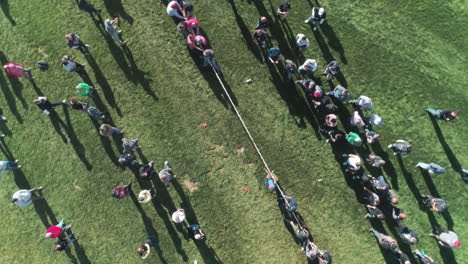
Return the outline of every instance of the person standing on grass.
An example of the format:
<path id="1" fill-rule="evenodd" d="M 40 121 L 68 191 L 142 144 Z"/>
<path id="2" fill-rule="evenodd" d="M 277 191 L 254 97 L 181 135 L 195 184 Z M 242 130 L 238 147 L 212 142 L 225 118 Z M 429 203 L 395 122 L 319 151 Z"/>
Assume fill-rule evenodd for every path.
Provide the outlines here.
<path id="1" fill-rule="evenodd" d="M 266 17 L 263 16 L 259 18 L 258 21 L 257 25 L 255 29 L 258 30 L 256 29 L 261 29 L 267 31 L 269 29 L 270 25 L 270 23 Z"/>
<path id="2" fill-rule="evenodd" d="M 101 14 L 101 10 L 96 9 L 95 7 L 86 0 L 78 0 L 78 7 L 82 10 L 89 13 L 89 14 L 93 20 L 96 24 L 101 23 L 99 22 L 103 20 L 102 19 L 100 15 Z M 97 20 L 95 16 L 95 14 L 97 16 Z"/>
<path id="3" fill-rule="evenodd" d="M 58 240 L 55 244 L 54 250 L 57 251 L 62 251 L 70 247 L 73 243 L 77 242 L 78 239 L 75 238 L 74 234 L 69 234 L 66 238 L 62 238 Z"/>
<path id="4" fill-rule="evenodd" d="M 388 145 L 388 148 L 394 151 L 394 155 L 407 155 L 411 152 L 413 147 L 412 144 L 405 140 L 398 139 L 395 143 Z"/>
<path id="5" fill-rule="evenodd" d="M 89 85 L 85 83 L 80 83 L 75 87 L 76 93 L 82 96 L 87 96 L 91 98 L 93 98 L 93 94 L 97 89 L 92 86 Z"/>
<path id="6" fill-rule="evenodd" d="M 409 245 L 414 245 L 419 241 L 417 233 L 413 230 L 405 226 L 401 225 L 396 229 L 401 241 Z"/>
<path id="7" fill-rule="evenodd" d="M 114 188 L 113 187 L 112 193 L 112 197 L 119 199 L 121 199 L 125 197 L 129 194 L 131 194 L 133 193 L 131 189 L 132 184 L 130 181 L 129 183 L 123 186 L 118 186 Z"/>
<path id="8" fill-rule="evenodd" d="M 75 98 L 71 98 L 69 102 L 69 104 L 73 110 L 80 111 L 78 112 L 83 112 L 87 109 L 88 105 L 87 103 L 81 102 L 79 101 Z"/>
<path id="9" fill-rule="evenodd" d="M 139 175 L 142 180 L 147 181 L 151 180 L 155 172 L 154 167 L 154 161 L 150 161 L 149 163 L 144 166 L 142 166 L 139 170 Z"/>
<path id="10" fill-rule="evenodd" d="M 370 129 L 365 129 L 365 134 L 367 143 L 369 144 L 373 144 L 377 142 L 379 137 L 380 137 L 380 134 L 379 134 L 374 131 L 368 130 Z"/>
<path id="11" fill-rule="evenodd" d="M 295 223 L 291 220 L 284 217 L 283 219 L 286 223 L 290 225 L 293 230 L 296 237 L 299 241 L 302 245 L 303 244 L 308 240 L 309 236 L 309 232 L 304 228 L 300 225 Z"/>
<path id="12" fill-rule="evenodd" d="M 437 230 L 436 235 L 432 233 L 428 235 L 430 236 L 437 239 L 439 244 L 444 247 L 449 248 L 455 248 L 461 246 L 461 244 L 456 233 L 450 230 L 437 228 Z"/>
<path id="13" fill-rule="evenodd" d="M 67 44 L 71 49 L 78 50 L 86 56 L 90 54 L 88 52 L 87 49 L 91 46 L 83 43 L 78 35 L 74 33 L 70 33 L 66 35 L 65 34 L 65 39 L 67 43 Z"/>
<path id="14" fill-rule="evenodd" d="M 63 69 L 68 72 L 76 72 L 81 75 L 81 74 L 85 73 L 85 64 L 80 64 L 74 61 L 72 57 L 67 55 L 64 55 L 61 61 Z"/>
<path id="15" fill-rule="evenodd" d="M 178 224 L 183 222 L 184 221 L 186 217 L 185 212 L 185 210 L 181 208 L 178 208 L 172 215 L 171 217 L 174 223 Z"/>
<path id="16" fill-rule="evenodd" d="M 282 197 L 276 199 L 279 201 L 281 207 L 285 209 L 289 212 L 295 212 L 297 209 L 297 201 L 291 196 L 287 196 L 285 195 Z"/>
<path id="17" fill-rule="evenodd" d="M 358 155 L 352 154 L 343 154 L 342 156 L 343 158 L 347 158 L 347 161 L 343 163 L 343 165 L 349 167 L 347 168 L 353 171 L 358 171 L 361 167 L 361 159 Z"/>
<path id="18" fill-rule="evenodd" d="M 18 63 L 14 63 L 8 62 L 3 67 L 5 70 L 8 76 L 14 78 L 18 78 L 23 77 L 28 80 L 32 80 L 33 79 L 32 74 L 32 68 L 24 69 L 22 65 Z"/>
<path id="19" fill-rule="evenodd" d="M 296 35 L 296 46 L 299 52 L 302 53 L 310 46 L 310 43 L 308 39 L 305 35 L 300 33 Z"/>
<path id="20" fill-rule="evenodd" d="M 277 15 L 282 21 L 286 20 L 286 19 L 290 12 L 291 8 L 291 6 L 289 2 L 287 1 L 283 1 L 279 6 L 277 10 Z"/>
<path id="21" fill-rule="evenodd" d="M 374 218 L 381 220 L 385 218 L 385 216 L 382 211 L 378 207 L 367 204 L 366 206 L 367 212 L 367 213 L 364 217 L 364 219 L 376 219 Z"/>
<path id="22" fill-rule="evenodd" d="M 419 162 L 415 167 L 428 172 L 430 174 L 444 174 L 446 171 L 443 167 L 437 164 L 433 163 L 425 163 Z"/>
<path id="23" fill-rule="evenodd" d="M 332 263 L 332 259 L 331 254 L 327 251 L 318 249 L 318 256 L 319 264 L 330 264 Z"/>
<path id="24" fill-rule="evenodd" d="M 28 190 L 24 189 L 18 191 L 14 193 L 11 201 L 20 207 L 24 207 L 30 205 L 33 201 L 34 200 L 38 199 L 43 198 L 42 196 L 38 197 L 33 197 L 33 193 L 42 191 L 43 187 L 42 186 L 40 187 Z"/>
<path id="25" fill-rule="evenodd" d="M 102 136 L 104 136 L 108 137 L 112 135 L 117 136 L 123 135 L 124 133 L 125 132 L 121 131 L 117 128 L 107 124 L 104 124 L 100 126 L 99 131 Z"/>
<path id="26" fill-rule="evenodd" d="M 285 59 L 285 63 L 284 67 L 285 71 L 285 76 L 284 78 L 289 81 L 292 80 L 292 75 L 298 72 L 298 69 L 296 64 L 291 60 L 287 59 L 286 61 Z"/>
<path id="27" fill-rule="evenodd" d="M 281 52 L 279 48 L 277 47 L 273 47 L 269 49 L 268 58 L 270 62 L 274 64 L 278 64 L 280 60 L 281 56 Z"/>
<path id="28" fill-rule="evenodd" d="M 448 210 L 448 206 L 446 202 L 442 199 L 440 198 L 436 198 L 429 195 L 421 195 L 421 197 L 423 200 L 423 201 L 427 208 L 430 208 L 432 211 L 442 213 L 442 212 L 446 212 Z"/>
<path id="29" fill-rule="evenodd" d="M 130 153 L 123 153 L 125 154 L 121 154 L 118 160 L 119 163 L 123 168 L 135 166 L 141 166 L 141 164 L 136 160 L 134 155 Z"/>
<path id="30" fill-rule="evenodd" d="M 57 105 L 66 105 L 67 101 L 65 100 L 59 103 L 50 103 L 47 97 L 43 96 L 41 96 L 34 100 L 33 99 L 33 103 L 35 103 L 43 113 L 49 115 L 51 111 L 53 111 Z"/>
<path id="31" fill-rule="evenodd" d="M 182 11 L 183 15 L 187 21 L 188 20 L 193 16 L 193 11 L 194 7 L 192 3 L 188 1 L 183 1 L 182 6 Z"/>
<path id="32" fill-rule="evenodd" d="M 164 169 L 160 171 L 158 176 L 159 176 L 160 179 L 166 187 L 169 187 L 171 183 L 176 177 L 171 169 L 168 161 L 165 161 L 164 164 Z"/>
<path id="33" fill-rule="evenodd" d="M 381 204 L 381 200 L 379 196 L 375 193 L 371 191 L 365 187 L 362 188 L 365 190 L 364 195 L 364 200 L 366 200 L 369 205 L 374 206 L 378 206 Z"/>
<path id="34" fill-rule="evenodd" d="M 156 197 L 156 188 L 152 188 L 154 189 L 147 190 L 143 190 L 139 193 L 138 198 L 138 202 L 142 204 L 144 204 L 149 203 L 152 199 Z"/>
<path id="35" fill-rule="evenodd" d="M 350 103 L 354 105 L 357 109 L 370 110 L 372 107 L 372 101 L 369 97 L 365 96 L 360 96 L 359 98 L 354 100 L 351 100 L 347 103 Z"/>
<path id="36" fill-rule="evenodd" d="M 304 64 L 299 67 L 299 72 L 306 75 L 315 72 L 317 68 L 317 63 L 315 59 L 307 59 L 304 63 Z"/>
<path id="37" fill-rule="evenodd" d="M 417 249 L 413 251 L 413 254 L 417 257 L 418 263 L 423 264 L 437 264 L 434 260 L 423 251 Z"/>
<path id="38" fill-rule="evenodd" d="M 337 99 L 338 101 L 343 102 L 348 100 L 350 96 L 350 94 L 348 90 L 344 87 L 340 85 L 339 85 L 335 87 L 333 91 L 327 93 L 327 95 L 330 95 Z"/>
<path id="39" fill-rule="evenodd" d="M 167 14 L 177 22 L 185 21 L 185 17 L 183 15 L 183 11 L 179 4 L 178 5 L 177 1 L 170 1 L 167 6 L 166 10 Z"/>
<path id="40" fill-rule="evenodd" d="M 151 251 L 151 247 L 159 247 L 160 243 L 157 241 L 155 236 L 154 235 L 150 235 L 137 250 L 137 254 L 141 257 L 140 258 L 144 260 L 145 259 L 149 256 Z"/>
<path id="41" fill-rule="evenodd" d="M 369 232 L 372 232 L 378 241 L 379 245 L 383 248 L 395 252 L 398 250 L 398 245 L 396 241 L 391 237 L 380 232 L 373 228 L 371 228 L 370 227 Z"/>
<path id="42" fill-rule="evenodd" d="M 411 264 L 411 261 L 409 257 L 404 253 L 400 250 L 399 249 L 394 252 L 395 254 L 396 260 L 398 261 L 402 264 Z"/>
<path id="43" fill-rule="evenodd" d="M 0 177 L 2 173 L 6 171 L 14 171 L 22 167 L 18 164 L 19 160 L 14 160 L 16 161 L 0 161 Z"/>
<path id="44" fill-rule="evenodd" d="M 385 161 L 383 158 L 379 156 L 374 154 L 370 154 L 366 159 L 367 164 L 375 168 L 379 168 L 385 165 L 386 162 Z"/>
<path id="45" fill-rule="evenodd" d="M 220 72 L 220 68 L 216 60 L 214 51 L 211 49 L 207 49 L 203 51 L 203 62 L 202 67 L 205 67 L 212 66 L 215 71 L 219 74 Z"/>
<path id="46" fill-rule="evenodd" d="M 430 116 L 437 120 L 441 120 L 450 121 L 454 120 L 460 113 L 459 111 L 447 110 L 437 110 L 430 108 L 424 110 L 430 114 Z"/>
<path id="47" fill-rule="evenodd" d="M 320 75 L 322 75 L 327 77 L 327 80 L 331 80 L 334 75 L 338 74 L 340 70 L 340 66 L 339 66 L 338 62 L 334 61 L 331 61 L 327 66 L 325 71 Z"/>
<path id="48" fill-rule="evenodd" d="M 189 237 L 193 238 L 195 240 L 203 240 L 205 236 L 205 233 L 201 230 L 200 225 L 196 224 L 190 224 L 186 226 L 188 231 Z"/>
<path id="49" fill-rule="evenodd" d="M 200 31 L 199 22 L 196 18 L 190 18 L 186 23 L 187 29 L 190 34 L 196 35 L 200 35 Z"/>
<path id="50" fill-rule="evenodd" d="M 120 37 L 120 35 L 122 31 L 117 29 L 119 21 L 119 18 L 117 17 L 113 18 L 115 19 L 109 20 L 111 19 L 106 19 L 104 23 L 105 29 L 106 32 L 121 46 L 126 44 L 126 42 L 121 40 Z"/>
<path id="51" fill-rule="evenodd" d="M 45 237 L 48 238 L 52 238 L 52 239 L 56 238 L 62 234 L 63 232 L 69 230 L 73 226 L 69 225 L 65 225 L 64 219 L 63 219 L 56 225 L 51 226 L 46 230 Z"/>
<path id="52" fill-rule="evenodd" d="M 253 34 L 253 37 L 255 41 L 261 50 L 266 48 L 266 42 L 269 36 L 269 34 L 266 30 L 260 29 L 256 29 Z"/>
<path id="53" fill-rule="evenodd" d="M 321 24 L 323 24 L 325 22 L 326 14 L 324 8 L 317 7 L 313 7 L 312 9 L 311 16 L 303 22 L 307 24 L 312 24 L 313 22 L 313 30 L 316 31 L 318 26 Z"/>

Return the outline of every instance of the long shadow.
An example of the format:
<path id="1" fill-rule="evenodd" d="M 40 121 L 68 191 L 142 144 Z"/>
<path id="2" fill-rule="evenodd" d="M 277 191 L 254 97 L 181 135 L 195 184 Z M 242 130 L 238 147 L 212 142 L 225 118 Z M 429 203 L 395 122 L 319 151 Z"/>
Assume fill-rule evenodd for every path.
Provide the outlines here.
<path id="1" fill-rule="evenodd" d="M 384 257 L 385 263 L 390 264 L 399 264 L 399 263 L 394 256 L 394 254 L 389 250 L 387 250 L 378 245 L 380 251 L 381 251 L 382 256 Z M 383 233 L 385 234 L 385 230 L 381 222 L 379 221 L 370 221 L 372 228 L 373 228 L 380 232 L 384 231 Z M 375 237 L 373 233 L 371 233 L 369 234 Z M 378 241 L 376 239 L 377 243 L 378 244 Z"/>
<path id="2" fill-rule="evenodd" d="M 241 17 L 233 0 L 228 0 L 228 1 L 231 6 L 235 16 L 236 20 L 236 22 L 239 28 L 244 39 L 244 41 L 247 47 L 252 53 L 261 64 L 263 61 L 262 55 L 258 52 L 257 44 L 254 42 L 252 34 L 253 34 L 245 23 L 242 17 Z"/>
<path id="3" fill-rule="evenodd" d="M 320 28 L 324 35 L 327 37 L 329 46 L 340 54 L 340 60 L 345 64 L 347 64 L 347 59 L 346 59 L 344 50 L 342 45 L 338 38 L 337 39 L 336 34 L 331 26 L 326 22 L 320 26 Z"/>
<path id="4" fill-rule="evenodd" d="M 452 167 L 455 171 L 461 175 L 462 180 L 464 179 L 464 175 L 461 164 L 460 163 L 456 156 L 453 152 L 450 147 L 446 141 L 444 136 L 437 121 L 432 117 L 430 117 L 434 127 L 434 129 L 441 144 L 450 162 Z"/>
<path id="5" fill-rule="evenodd" d="M 104 95 L 104 96 L 111 107 L 114 108 L 119 116 L 122 117 L 122 113 L 116 102 L 112 89 L 109 84 L 106 78 L 100 69 L 93 56 L 89 55 L 88 57 L 87 55 L 87 60 L 90 66 L 93 70 L 95 75 L 96 81 L 101 89 Z"/>
<path id="6" fill-rule="evenodd" d="M 372 143 L 372 148 L 375 154 L 382 157 L 386 162 L 386 163 L 383 167 L 384 172 L 385 171 L 386 175 L 390 176 L 391 184 L 392 188 L 396 190 L 399 190 L 398 179 L 395 168 L 390 160 L 387 152 L 383 150 L 380 143 L 378 142 L 373 144 Z"/>
<path id="7" fill-rule="evenodd" d="M 139 212 L 142 218 L 148 236 L 154 236 L 157 241 L 159 241 L 158 234 L 155 228 L 154 228 L 151 220 L 147 215 L 136 197 L 134 193 L 130 193 L 130 196 L 132 200 Z M 158 255 L 161 262 L 162 263 L 168 263 L 164 257 L 160 248 L 161 247 L 155 247 L 155 249 Z"/>
<path id="8" fill-rule="evenodd" d="M 0 4 L 0 6 L 5 16 L 14 27 L 16 24 L 15 20 L 11 17 L 9 9 L 9 4 L 8 0 L 2 0 Z"/>
<path id="9" fill-rule="evenodd" d="M 34 90 L 38 96 L 44 96 L 44 93 L 42 91 L 37 85 L 34 80 L 31 80 L 30 82 L 33 87 Z"/>
<path id="10" fill-rule="evenodd" d="M 111 141 L 106 137 L 100 135 L 99 131 L 100 123 L 94 120 L 92 120 L 93 124 L 94 125 L 96 129 L 97 135 L 101 141 L 101 143 L 104 148 L 104 149 L 108 156 L 111 160 L 116 166 L 120 167 L 120 165 L 118 161 L 118 158 L 115 153 L 112 147 Z"/>
<path id="11" fill-rule="evenodd" d="M 68 143 L 68 139 L 65 135 L 62 130 L 62 126 L 65 127 L 65 123 L 61 120 L 60 116 L 53 110 L 54 111 L 50 111 L 50 116 L 49 114 L 50 121 L 58 135 L 62 138 L 62 140 L 64 143 Z"/>
<path id="12" fill-rule="evenodd" d="M 111 16 L 113 18 L 118 16 L 126 20 L 128 23 L 133 24 L 134 20 L 133 17 L 126 12 L 124 7 L 122 4 L 122 0 L 104 0 L 104 3 L 107 10 Z"/>
<path id="13" fill-rule="evenodd" d="M 396 155 L 397 160 L 402 172 L 403 176 L 404 176 L 409 188 L 418 202 L 420 209 L 424 210 L 425 209 L 425 205 L 422 200 L 421 195 L 421 194 L 412 177 L 413 175 L 407 171 L 407 170 L 403 162 L 401 155 Z"/>
<path id="14" fill-rule="evenodd" d="M 13 92 L 18 99 L 19 99 L 22 104 L 23 108 L 27 109 L 28 107 L 26 102 L 22 95 L 23 86 L 21 82 L 20 82 L 18 78 L 10 77 L 7 74 L 7 79 L 8 79 L 12 88 Z M 0 52 L 0 61 L 2 65 L 6 64 L 6 63 L 10 62 L 6 56 L 1 50 Z"/>
<path id="15" fill-rule="evenodd" d="M 6 122 L 2 121 L 4 122 L 0 122 L 0 129 L 1 133 L 7 136 L 12 136 L 12 132 L 11 131 L 8 127 Z"/>
<path id="16" fill-rule="evenodd" d="M 79 263 L 84 264 L 91 264 L 91 262 L 88 258 L 83 247 L 82 248 L 78 241 L 77 240 L 74 244 L 75 252 L 76 253 L 78 257 Z"/>
<path id="17" fill-rule="evenodd" d="M 73 147 L 77 155 L 83 163 L 86 166 L 87 170 L 91 170 L 93 166 L 90 164 L 86 157 L 85 153 L 85 149 L 77 137 L 75 132 L 71 123 L 69 112 L 67 107 L 65 107 L 64 110 L 65 118 L 66 122 L 65 129 L 68 135 L 69 140 Z"/>
<path id="18" fill-rule="evenodd" d="M 6 101 L 8 105 L 11 112 L 12 112 L 19 123 L 23 123 L 23 121 L 22 117 L 18 111 L 17 107 L 16 100 L 13 94 L 10 90 L 4 75 L 2 74 L 4 73 L 0 73 L 0 85 Z"/>

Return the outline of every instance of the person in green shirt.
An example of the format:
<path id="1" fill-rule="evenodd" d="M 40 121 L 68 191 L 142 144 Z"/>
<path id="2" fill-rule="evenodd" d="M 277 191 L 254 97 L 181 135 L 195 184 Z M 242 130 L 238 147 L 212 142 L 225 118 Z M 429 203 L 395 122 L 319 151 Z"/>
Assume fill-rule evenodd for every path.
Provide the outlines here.
<path id="1" fill-rule="evenodd" d="M 89 85 L 85 83 L 79 83 L 75 88 L 76 91 L 79 95 L 84 96 L 89 96 L 91 99 L 93 96 L 93 94 L 96 89 L 92 86 Z"/>
<path id="2" fill-rule="evenodd" d="M 352 146 L 361 147 L 363 143 L 362 139 L 360 137 L 357 133 L 351 132 L 345 136 L 346 139 L 348 143 L 352 145 Z"/>

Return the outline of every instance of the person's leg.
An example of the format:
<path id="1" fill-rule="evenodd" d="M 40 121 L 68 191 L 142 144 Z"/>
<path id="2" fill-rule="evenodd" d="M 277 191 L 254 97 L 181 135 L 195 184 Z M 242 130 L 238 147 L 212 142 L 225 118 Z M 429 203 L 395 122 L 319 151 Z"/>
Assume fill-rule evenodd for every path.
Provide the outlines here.
<path id="1" fill-rule="evenodd" d="M 373 228 L 372 229 L 371 227 L 370 232 L 374 232 L 373 233 L 377 239 L 378 240 L 380 240 L 381 237 L 385 235 L 384 234 L 380 232 L 379 232 Z"/>
<path id="2" fill-rule="evenodd" d="M 13 171 L 17 169 L 18 167 L 17 162 L 15 161 L 7 161 L 6 164 L 5 170 L 8 170 Z"/>
<path id="3" fill-rule="evenodd" d="M 133 193 L 131 188 L 132 184 L 132 182 L 129 182 L 129 183 L 123 186 L 128 192 L 129 193 Z"/>
<path id="4" fill-rule="evenodd" d="M 60 105 L 65 105 L 67 103 L 66 100 L 61 101 L 63 102 L 55 103 L 50 103 L 50 109 L 47 110 L 52 110 L 56 107 Z"/>
<path id="5" fill-rule="evenodd" d="M 443 110 L 437 110 L 430 108 L 424 110 L 426 111 L 426 112 L 430 114 L 433 118 L 438 119 L 440 119 L 440 115 L 442 111 Z"/>
<path id="6" fill-rule="evenodd" d="M 415 167 L 418 167 L 424 170 L 428 170 L 430 167 L 430 165 L 426 163 L 419 162 Z"/>
<path id="7" fill-rule="evenodd" d="M 77 240 L 74 235 L 75 234 L 70 234 L 67 236 L 68 240 L 68 246 L 69 246 L 77 241 Z"/>
<path id="8" fill-rule="evenodd" d="M 114 135 L 120 135 L 121 133 L 121 132 L 118 128 L 114 127 L 112 127 L 111 130 L 111 134 Z"/>
<path id="9" fill-rule="evenodd" d="M 165 161 L 164 164 L 164 169 L 170 169 L 170 165 L 168 161 Z"/>
<path id="10" fill-rule="evenodd" d="M 120 45 L 123 45 L 124 43 L 120 38 L 119 33 L 116 31 L 115 31 L 111 34 L 110 34 L 113 39 Z"/>
<path id="11" fill-rule="evenodd" d="M 63 228 L 65 225 L 64 219 L 61 219 L 61 220 L 56 226 L 63 229 Z"/>

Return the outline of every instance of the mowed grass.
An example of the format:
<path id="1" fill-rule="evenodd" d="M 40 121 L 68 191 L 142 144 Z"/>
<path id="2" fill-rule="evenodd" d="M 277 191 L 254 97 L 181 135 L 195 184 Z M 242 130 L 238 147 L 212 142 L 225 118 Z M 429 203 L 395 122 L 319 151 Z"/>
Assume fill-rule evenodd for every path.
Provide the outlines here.
<path id="1" fill-rule="evenodd" d="M 13 157 L 22 161 L 21 173 L 4 173 L 0 179 L 1 193 L 2 229 L 0 233 L 0 263 L 140 263 L 134 249 L 150 234 L 156 234 L 161 244 L 159 252 L 153 252 L 148 262 L 155 263 L 265 263 L 308 263 L 283 222 L 274 195 L 263 191 L 263 168 L 239 122 L 228 106 L 212 73 L 202 74 L 194 62 L 161 1 L 140 0 L 112 1 L 93 1 L 103 12 L 103 17 L 120 16 L 124 39 L 128 42 L 128 50 L 122 50 L 103 35 L 87 15 L 79 10 L 73 1 L 2 1 L 3 10 L 14 22 L 4 17 L 0 21 L 0 44 L 3 60 L 18 62 L 28 66 L 46 58 L 52 67 L 46 72 L 34 71 L 35 85 L 27 81 L 10 81 L 3 72 L 0 79 L 3 94 L 0 103 L 8 122 L 0 127 L 7 136 L 3 145 L 4 160 Z M 384 117 L 385 125 L 376 129 L 383 135 L 380 144 L 383 148 L 401 137 L 414 143 L 414 151 L 400 162 L 391 153 L 384 173 L 400 196 L 400 206 L 408 215 L 405 224 L 417 231 L 421 239 L 416 247 L 424 250 L 441 263 L 467 263 L 468 254 L 463 245 L 452 252 L 438 248 L 437 243 L 427 236 L 436 222 L 445 227 L 452 223 L 463 244 L 468 239 L 467 188 L 456 171 L 460 165 L 468 169 L 468 153 L 466 147 L 467 80 L 466 76 L 467 32 L 466 24 L 467 6 L 464 1 L 375 1 L 371 3 L 360 1 L 320 1 L 328 13 L 328 25 L 316 34 L 302 21 L 310 15 L 310 7 L 317 4 L 309 1 L 292 1 L 293 11 L 288 20 L 289 29 L 278 22 L 273 28 L 274 41 L 290 57 L 294 34 L 305 33 L 312 42 L 304 57 L 318 59 L 319 71 L 333 58 L 341 63 L 346 83 L 354 98 L 364 93 L 375 101 L 372 112 Z M 345 179 L 331 147 L 316 135 L 314 117 L 298 91 L 282 83 L 275 68 L 260 63 L 248 37 L 259 15 L 272 16 L 280 1 L 194 0 L 195 12 L 215 51 L 225 79 L 238 103 L 238 107 L 271 168 L 276 171 L 286 192 L 297 197 L 300 213 L 307 222 L 318 246 L 331 252 L 335 263 L 394 263 L 386 253 L 382 254 L 373 236 L 367 232 L 370 224 L 361 218 L 365 213 Z M 91 81 L 99 90 L 98 104 L 109 112 L 116 126 L 125 130 L 127 138 L 139 138 L 144 158 L 155 161 L 159 170 L 166 159 L 170 161 L 177 176 L 178 184 L 166 190 L 157 180 L 158 200 L 139 207 L 130 197 L 117 201 L 109 196 L 113 187 L 133 181 L 136 193 L 141 189 L 133 172 L 115 166 L 120 141 L 100 137 L 95 126 L 86 115 L 58 107 L 54 120 L 40 113 L 32 101 L 38 94 L 45 94 L 53 102 L 74 96 L 73 86 L 82 81 L 75 73 L 67 73 L 61 68 L 60 59 L 63 54 L 75 55 L 77 61 L 85 64 Z M 52 241 L 43 237 L 45 227 L 63 218 L 72 225 L 80 244 L 66 253 L 52 252 Z M 188 209 L 188 220 L 200 223 L 207 235 L 204 244 L 187 240 L 170 219 L 173 209 L 180 206 Z M 420 211 L 416 195 L 420 193 L 439 193 L 449 204 L 450 219 Z M 18 208 L 9 202 L 16 189 L 43 185 L 46 201 L 27 208 Z M 427 107 L 459 109 L 464 113 L 456 121 L 435 126 L 422 110 Z M 63 37 L 68 32 L 75 32 L 91 47 L 92 60 L 66 47 Z M 426 178 L 413 166 L 419 161 L 437 163 L 447 168 L 447 174 Z M 198 189 L 190 191 L 183 182 L 195 181 Z M 245 83 L 245 79 L 253 79 L 251 86 Z"/>

